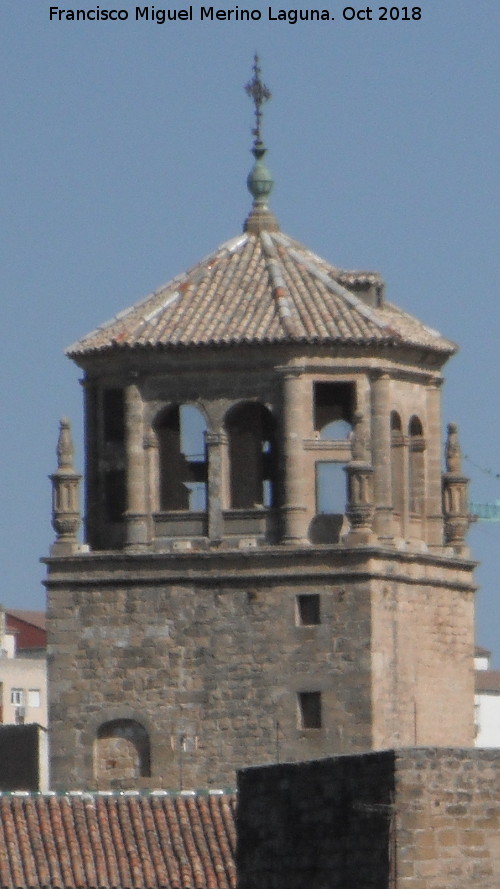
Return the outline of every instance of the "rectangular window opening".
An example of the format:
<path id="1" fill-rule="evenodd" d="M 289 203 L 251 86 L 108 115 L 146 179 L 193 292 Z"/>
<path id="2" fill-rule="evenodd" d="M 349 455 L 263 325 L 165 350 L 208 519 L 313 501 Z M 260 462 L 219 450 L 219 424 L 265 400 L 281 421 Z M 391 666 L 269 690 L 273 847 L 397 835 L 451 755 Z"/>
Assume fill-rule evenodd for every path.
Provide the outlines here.
<path id="1" fill-rule="evenodd" d="M 126 478 L 124 470 L 110 470 L 105 473 L 104 480 L 104 502 L 106 519 L 111 522 L 119 522 L 123 520 L 123 515 L 126 508 Z"/>
<path id="2" fill-rule="evenodd" d="M 320 729 L 322 726 L 322 705 L 320 692 L 302 692 L 298 694 L 299 720 L 299 727 L 305 729 Z"/>
<path id="3" fill-rule="evenodd" d="M 304 594 L 297 596 L 296 605 L 296 610 L 297 624 L 301 626 L 312 626 L 321 624 L 320 603 L 320 594 Z"/>
<path id="4" fill-rule="evenodd" d="M 351 431 L 353 417 L 355 406 L 355 384 L 346 382 L 315 382 L 314 387 L 314 428 L 316 433 L 321 439 L 330 440 L 342 440 L 348 438 Z"/>
<path id="5" fill-rule="evenodd" d="M 122 389 L 104 389 L 103 396 L 103 411 L 104 439 L 108 442 L 123 443 L 125 438 L 125 408 L 124 393 Z"/>
<path id="6" fill-rule="evenodd" d="M 41 704 L 41 698 L 39 689 L 28 689 L 28 707 L 33 708 L 39 708 Z"/>

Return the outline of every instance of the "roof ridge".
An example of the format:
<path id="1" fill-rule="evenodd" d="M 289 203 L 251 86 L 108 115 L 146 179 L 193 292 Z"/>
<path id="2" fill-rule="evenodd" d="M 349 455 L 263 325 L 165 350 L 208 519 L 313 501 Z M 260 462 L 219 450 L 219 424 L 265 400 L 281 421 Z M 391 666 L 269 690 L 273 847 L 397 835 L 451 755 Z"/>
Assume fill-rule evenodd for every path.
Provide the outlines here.
<path id="1" fill-rule="evenodd" d="M 296 337 L 298 333 L 296 326 L 293 321 L 290 303 L 290 295 L 280 268 L 279 260 L 270 234 L 266 231 L 261 231 L 260 236 L 264 253 L 267 260 L 267 265 L 272 288 L 273 299 L 277 308 L 278 314 L 282 323 L 286 333 Z"/>
<path id="2" fill-rule="evenodd" d="M 298 251 L 294 248 L 290 248 L 289 253 L 304 265 L 307 270 L 316 277 L 336 295 L 344 299 L 361 314 L 381 329 L 388 330 L 394 337 L 395 331 L 385 322 L 381 321 L 366 303 L 317 266 L 310 260 L 306 257 L 302 257 Z"/>

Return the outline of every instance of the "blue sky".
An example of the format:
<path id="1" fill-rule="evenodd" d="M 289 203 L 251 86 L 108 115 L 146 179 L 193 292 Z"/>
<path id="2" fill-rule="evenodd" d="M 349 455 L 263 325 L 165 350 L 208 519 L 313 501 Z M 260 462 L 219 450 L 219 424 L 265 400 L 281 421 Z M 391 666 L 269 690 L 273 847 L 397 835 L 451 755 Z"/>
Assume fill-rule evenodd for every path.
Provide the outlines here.
<path id="1" fill-rule="evenodd" d="M 387 297 L 461 345 L 446 369 L 443 422 L 458 421 L 474 501 L 500 501 L 498 383 L 500 171 L 499 164 L 500 5 L 494 0 L 422 0 L 420 21 L 377 21 L 379 6 L 372 7 L 374 21 L 343 21 L 343 3 L 328 4 L 335 21 L 291 24 L 269 21 L 263 3 L 261 22 L 199 22 L 199 5 L 194 5 L 194 21 L 160 23 L 134 20 L 134 5 L 121 5 L 131 14 L 126 22 L 50 22 L 47 0 L 2 0 L 0 14 L 2 114 L 1 203 L 4 220 L 1 244 L 2 306 L 1 542 L 3 587 L 0 600 L 10 607 L 43 608 L 43 568 L 38 561 L 51 543 L 49 473 L 54 471 L 58 418 L 68 414 L 74 425 L 78 466 L 82 466 L 80 373 L 62 353 L 65 346 L 161 284 L 240 231 L 251 202 L 244 183 L 251 164 L 252 107 L 242 88 L 250 77 L 253 54 L 257 49 L 274 100 L 266 106 L 264 132 L 276 185 L 271 204 L 284 230 L 338 266 L 378 270 L 386 278 Z M 500 599 L 498 592 L 500 525 L 479 523 L 470 530 L 470 545 L 482 564 L 478 571 L 478 641 L 500 653 Z"/>

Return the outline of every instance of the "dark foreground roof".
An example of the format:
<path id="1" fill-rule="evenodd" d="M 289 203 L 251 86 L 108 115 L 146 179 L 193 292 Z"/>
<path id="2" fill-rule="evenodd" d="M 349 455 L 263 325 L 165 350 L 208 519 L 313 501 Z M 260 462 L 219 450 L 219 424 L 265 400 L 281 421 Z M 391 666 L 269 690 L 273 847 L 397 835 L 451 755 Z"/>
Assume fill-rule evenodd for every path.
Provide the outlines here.
<path id="1" fill-rule="evenodd" d="M 131 793 L 0 794 L 0 888 L 5 889 L 144 889 L 233 889 L 236 885 L 234 860 L 235 842 L 235 795 L 231 793 L 170 793 L 159 791 L 146 794 Z"/>

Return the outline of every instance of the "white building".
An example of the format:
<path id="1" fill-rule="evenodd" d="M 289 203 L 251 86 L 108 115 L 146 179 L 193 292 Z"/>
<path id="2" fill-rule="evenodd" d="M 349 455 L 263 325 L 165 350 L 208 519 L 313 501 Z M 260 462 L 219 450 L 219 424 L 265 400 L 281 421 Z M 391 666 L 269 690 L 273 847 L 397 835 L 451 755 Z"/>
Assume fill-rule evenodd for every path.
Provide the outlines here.
<path id="1" fill-rule="evenodd" d="M 36 723 L 47 729 L 47 679 L 44 616 L 38 612 L 18 611 L 7 612 L 0 607 L 0 724 Z"/>
<path id="2" fill-rule="evenodd" d="M 491 652 L 486 649 L 477 647 L 475 653 L 475 686 L 476 690 L 475 697 L 475 713 L 476 733 L 475 746 L 480 747 L 500 747 L 500 670 L 490 670 Z"/>

